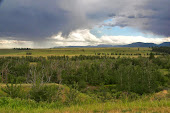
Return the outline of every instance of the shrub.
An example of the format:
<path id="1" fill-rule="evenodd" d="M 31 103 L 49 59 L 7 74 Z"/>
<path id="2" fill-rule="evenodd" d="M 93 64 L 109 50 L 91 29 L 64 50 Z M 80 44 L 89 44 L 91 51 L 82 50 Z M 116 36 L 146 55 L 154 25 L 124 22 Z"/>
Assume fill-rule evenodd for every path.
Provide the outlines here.
<path id="1" fill-rule="evenodd" d="M 139 94 L 138 94 L 131 92 L 124 92 L 120 91 L 112 94 L 113 98 L 122 100 L 123 101 L 133 101 L 139 98 L 140 97 Z"/>
<path id="2" fill-rule="evenodd" d="M 19 83 L 25 83 L 26 82 L 26 78 L 22 76 L 18 76 L 20 77 L 17 77 L 16 82 Z"/>
<path id="3" fill-rule="evenodd" d="M 153 53 L 151 51 L 149 58 L 150 59 L 154 59 L 155 57 Z"/>
<path id="4" fill-rule="evenodd" d="M 38 102 L 43 101 L 52 102 L 61 101 L 61 97 L 62 93 L 61 90 L 62 92 L 62 88 L 56 85 L 48 85 L 50 86 L 45 85 L 43 86 L 36 86 L 32 87 L 32 89 L 30 91 L 30 98 Z"/>
<path id="5" fill-rule="evenodd" d="M 2 78 L 0 76 L 0 83 L 2 83 Z"/>
<path id="6" fill-rule="evenodd" d="M 8 74 L 8 77 L 7 82 L 10 83 L 16 83 L 16 77 L 14 75 L 10 74 Z"/>
<path id="7" fill-rule="evenodd" d="M 80 80 L 78 83 L 79 87 L 79 89 L 86 88 L 87 84 L 84 80 Z"/>
<path id="8" fill-rule="evenodd" d="M 70 90 L 66 93 L 66 104 L 70 105 L 73 104 L 77 103 L 77 99 L 76 99 L 78 95 L 79 91 L 78 93 L 78 88 L 79 88 L 77 83 L 74 82 L 74 84 L 70 86 Z"/>
<path id="9" fill-rule="evenodd" d="M 21 85 L 19 85 L 15 84 L 15 86 L 12 82 L 9 86 L 9 84 L 6 84 L 6 87 L 2 88 L 4 87 L 1 88 L 2 91 L 6 93 L 6 94 L 12 98 L 20 97 L 21 95 L 20 96 L 21 92 Z"/>

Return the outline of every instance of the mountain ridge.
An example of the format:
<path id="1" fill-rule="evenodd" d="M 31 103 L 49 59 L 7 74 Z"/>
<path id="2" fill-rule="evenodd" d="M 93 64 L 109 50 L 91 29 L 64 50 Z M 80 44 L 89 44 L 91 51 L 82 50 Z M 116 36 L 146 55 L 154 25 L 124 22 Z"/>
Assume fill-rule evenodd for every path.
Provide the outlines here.
<path id="1" fill-rule="evenodd" d="M 159 47 L 163 46 L 170 47 L 170 42 L 164 42 L 160 44 L 150 43 L 138 42 L 134 42 L 136 43 L 133 43 L 125 45 L 112 45 L 102 44 L 95 46 L 89 46 L 91 45 L 87 46 L 63 46 L 53 47 L 56 48 L 83 48 L 98 47 Z"/>

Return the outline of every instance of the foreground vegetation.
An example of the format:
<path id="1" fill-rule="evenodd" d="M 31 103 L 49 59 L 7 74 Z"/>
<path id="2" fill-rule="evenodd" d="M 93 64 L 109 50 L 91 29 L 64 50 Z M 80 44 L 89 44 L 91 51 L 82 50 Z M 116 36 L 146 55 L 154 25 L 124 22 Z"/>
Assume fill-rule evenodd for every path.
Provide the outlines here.
<path id="1" fill-rule="evenodd" d="M 46 102 L 37 103 L 33 101 L 23 100 L 19 99 L 1 98 L 0 101 L 0 108 L 1 112 L 11 112 L 16 113 L 25 112 L 23 113 L 32 112 L 36 113 L 41 112 L 41 113 L 45 112 L 47 113 L 56 112 L 60 112 L 65 113 L 63 112 L 82 113 L 88 113 L 106 112 L 110 113 L 117 112 L 142 112 L 140 113 L 147 112 L 155 112 L 168 113 L 170 110 L 169 111 L 170 102 L 167 100 L 160 100 L 162 101 L 154 100 L 155 101 L 147 100 L 138 100 L 131 102 L 124 102 L 120 101 L 114 102 L 96 103 L 83 105 L 74 105 L 67 107 L 69 106 L 57 106 L 57 104 L 55 103 L 44 103 Z"/>
<path id="2" fill-rule="evenodd" d="M 170 95 L 169 91 L 170 85 L 170 56 L 168 55 L 159 53 L 160 57 L 155 57 L 156 53 L 150 51 L 149 55 L 143 56 L 138 53 L 137 58 L 127 57 L 114 57 L 115 53 L 114 54 L 107 55 L 107 48 L 105 54 L 97 55 L 101 52 L 96 52 L 95 55 L 89 55 L 69 56 L 65 55 L 61 56 L 33 57 L 34 56 L 18 57 L 0 57 L 0 67 L 1 73 L 0 80 L 1 84 L 0 95 L 0 110 L 3 112 L 151 112 L 169 112 L 170 102 Z M 135 51 L 140 51 L 140 47 Z M 15 50 L 19 52 L 23 50 Z M 127 50 L 121 50 L 125 52 Z"/>

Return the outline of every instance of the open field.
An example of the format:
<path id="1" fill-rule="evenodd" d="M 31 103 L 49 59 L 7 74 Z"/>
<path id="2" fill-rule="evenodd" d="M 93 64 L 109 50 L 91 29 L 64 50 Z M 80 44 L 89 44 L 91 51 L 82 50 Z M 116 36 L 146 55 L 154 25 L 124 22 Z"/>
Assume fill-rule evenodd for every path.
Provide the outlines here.
<path id="1" fill-rule="evenodd" d="M 63 48 L 47 49 L 40 49 L 26 50 L 22 50 L 6 49 L 0 49 L 0 57 L 7 56 L 27 56 L 26 53 L 31 53 L 33 54 L 28 56 L 32 56 L 50 56 L 61 56 L 66 55 L 70 56 L 81 55 L 97 55 L 97 53 L 101 53 L 101 55 L 105 55 L 103 54 L 110 55 L 115 57 L 119 56 L 126 57 L 136 57 L 139 55 L 133 55 L 136 54 L 141 54 L 143 56 L 147 56 L 147 52 L 149 55 L 151 51 L 151 48 L 118 48 L 114 47 L 116 48 Z M 111 53 L 114 53 L 114 55 L 111 55 Z M 115 55 L 116 54 L 118 55 Z"/>

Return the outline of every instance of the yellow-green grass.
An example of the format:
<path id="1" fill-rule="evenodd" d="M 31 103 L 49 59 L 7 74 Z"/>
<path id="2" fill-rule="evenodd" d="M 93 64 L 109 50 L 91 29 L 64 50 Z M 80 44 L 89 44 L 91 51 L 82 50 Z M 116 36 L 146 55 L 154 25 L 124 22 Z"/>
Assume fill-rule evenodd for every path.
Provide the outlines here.
<path id="1" fill-rule="evenodd" d="M 32 85 L 33 84 L 15 84 L 18 86 L 22 85 L 21 86 L 21 88 L 25 90 L 25 91 L 29 91 L 31 89 Z M 1 89 L 2 88 L 6 87 L 6 84 L 2 83 L 0 83 L 0 92 L 2 92 Z M 52 83 L 47 83 L 45 84 L 43 85 L 58 85 L 60 84 Z M 12 84 L 9 83 L 8 85 L 10 86 Z M 66 88 L 66 87 L 65 86 L 65 88 Z"/>
<path id="2" fill-rule="evenodd" d="M 166 90 L 151 95 L 145 96 L 143 96 L 139 99 L 135 101 L 129 102 L 131 101 L 121 100 L 114 100 L 106 102 L 101 103 L 96 101 L 88 104 L 84 104 L 80 105 L 80 104 L 69 106 L 64 106 L 56 107 L 59 105 L 55 103 L 51 103 L 41 102 L 39 103 L 33 102 L 30 100 L 13 99 L 9 99 L 9 103 L 0 107 L 0 112 L 3 113 L 41 113 L 88 113 L 120 113 L 124 112 L 129 113 L 138 113 L 136 112 L 145 113 L 152 112 L 165 113 L 169 113 L 170 111 L 170 92 Z M 31 84 L 21 84 L 22 88 L 27 91 L 30 90 L 31 86 Z M 88 97 L 84 94 L 79 93 L 81 94 L 81 97 L 79 98 L 86 98 Z M 1 87 L 5 87 L 7 85 L 3 84 L 0 84 Z M 45 84 L 48 85 L 59 85 L 57 84 Z M 89 96 L 88 99 L 90 99 Z M 0 93 L 2 92 L 1 90 Z"/>
<path id="3" fill-rule="evenodd" d="M 135 55 L 134 54 L 142 54 L 143 57 L 145 53 L 145 56 L 147 56 L 146 54 L 151 52 L 151 48 L 139 48 L 139 51 L 138 48 L 124 48 L 126 47 L 122 48 L 116 47 L 114 48 L 63 48 L 47 49 L 38 49 L 26 50 L 22 50 L 6 49 L 0 49 L 0 57 L 11 56 L 27 56 L 26 53 L 31 53 L 33 54 L 28 56 L 36 56 L 34 57 L 41 56 L 45 56 L 43 57 L 50 56 L 61 56 L 66 55 L 70 56 L 81 55 L 95 55 L 95 53 L 107 53 L 105 54 L 109 53 L 109 55 L 112 53 L 117 53 L 117 54 L 121 53 L 122 54 L 126 54 L 121 56 L 126 57 L 139 57 Z M 120 55 L 111 55 L 116 57 Z M 132 54 L 134 55 L 125 55 L 127 54 Z"/>
<path id="4" fill-rule="evenodd" d="M 90 105 L 79 106 L 77 105 L 78 106 L 73 106 L 69 107 L 59 110 L 51 110 L 51 112 L 73 112 L 71 113 L 77 112 L 81 113 L 90 112 L 88 113 L 93 112 L 103 112 L 103 113 L 107 112 L 111 113 L 118 112 L 161 112 L 161 111 L 165 113 L 166 112 L 170 112 L 170 101 L 165 100 L 159 101 L 147 101 L 137 100 L 139 101 L 129 102 L 124 102 L 126 103 L 119 101 L 121 102 L 112 102 L 102 103 L 98 103 Z"/>
<path id="5" fill-rule="evenodd" d="M 166 69 L 160 69 L 160 72 L 164 75 L 170 74 L 170 70 Z"/>
<path id="6" fill-rule="evenodd" d="M 44 103 L 39 103 L 39 106 L 33 107 L 28 107 L 26 106 L 30 106 L 28 102 L 28 105 L 21 105 L 21 107 L 19 102 L 18 102 L 18 106 L 17 104 L 10 103 L 9 106 L 5 106 L 0 108 L 1 113 L 126 113 L 154 113 L 169 113 L 170 111 L 170 101 L 165 99 L 166 100 L 162 100 L 158 101 L 158 100 L 153 101 L 147 100 L 148 101 L 139 100 L 131 102 L 125 102 L 119 101 L 115 102 L 97 103 L 85 105 L 73 105 L 69 107 L 64 107 L 54 108 L 49 106 L 54 106 L 54 105 L 46 103 L 45 104 L 47 105 L 44 105 Z M 21 101 L 19 100 L 15 100 L 18 101 Z"/>
<path id="7" fill-rule="evenodd" d="M 21 85 L 21 87 L 25 92 L 29 92 L 32 86 L 31 84 L 18 84 L 16 85 L 19 86 Z M 7 96 L 7 94 L 2 91 L 1 88 L 7 87 L 6 86 L 6 84 L 2 83 L 0 83 L 0 97 L 3 96 Z M 47 83 L 44 85 L 57 85 L 59 84 L 51 83 Z M 7 84 L 10 86 L 12 84 Z"/>

